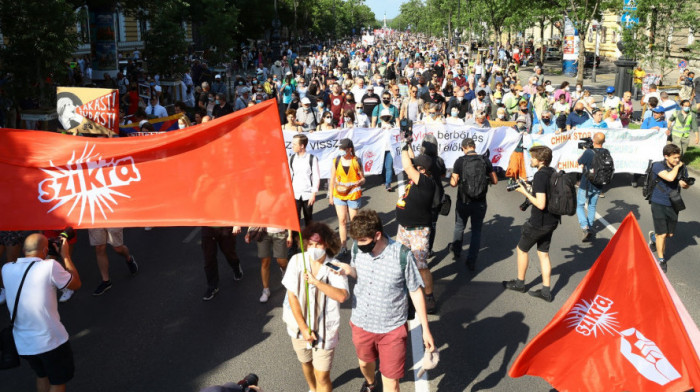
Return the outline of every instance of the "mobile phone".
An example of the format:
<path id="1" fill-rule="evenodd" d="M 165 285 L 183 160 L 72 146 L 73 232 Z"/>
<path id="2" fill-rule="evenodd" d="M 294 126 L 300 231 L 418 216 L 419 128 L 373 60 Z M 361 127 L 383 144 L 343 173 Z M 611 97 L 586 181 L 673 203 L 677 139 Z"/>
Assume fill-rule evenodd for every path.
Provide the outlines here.
<path id="1" fill-rule="evenodd" d="M 338 271 L 342 268 L 340 267 L 335 265 L 329 262 L 324 263 L 324 265 L 335 271 Z"/>

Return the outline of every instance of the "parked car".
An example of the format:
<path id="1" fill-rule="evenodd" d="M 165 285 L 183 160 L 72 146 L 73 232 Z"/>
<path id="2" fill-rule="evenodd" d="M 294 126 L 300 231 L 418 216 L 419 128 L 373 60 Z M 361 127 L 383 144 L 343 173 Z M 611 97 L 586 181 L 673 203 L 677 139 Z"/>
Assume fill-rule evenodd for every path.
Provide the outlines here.
<path id="1" fill-rule="evenodd" d="M 595 56 L 594 52 L 591 52 L 587 51 L 583 54 L 585 54 L 585 62 L 584 67 L 587 68 L 592 68 L 594 60 L 595 58 L 596 68 L 600 66 L 600 58 L 599 56 Z"/>
<path id="2" fill-rule="evenodd" d="M 547 47 L 545 53 L 545 60 L 561 60 L 562 58 L 562 54 L 559 48 L 553 47 Z"/>

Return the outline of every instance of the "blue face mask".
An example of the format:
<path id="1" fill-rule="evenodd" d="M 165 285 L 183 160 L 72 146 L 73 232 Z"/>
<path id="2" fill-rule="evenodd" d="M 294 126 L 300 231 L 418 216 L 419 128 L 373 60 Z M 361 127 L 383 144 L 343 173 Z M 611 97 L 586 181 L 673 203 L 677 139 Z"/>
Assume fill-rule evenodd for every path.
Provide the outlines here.
<path id="1" fill-rule="evenodd" d="M 687 113 L 690 112 L 690 107 L 683 107 L 683 111 Z"/>
<path id="2" fill-rule="evenodd" d="M 220 100 L 215 100 L 215 104 L 219 105 L 220 104 Z"/>

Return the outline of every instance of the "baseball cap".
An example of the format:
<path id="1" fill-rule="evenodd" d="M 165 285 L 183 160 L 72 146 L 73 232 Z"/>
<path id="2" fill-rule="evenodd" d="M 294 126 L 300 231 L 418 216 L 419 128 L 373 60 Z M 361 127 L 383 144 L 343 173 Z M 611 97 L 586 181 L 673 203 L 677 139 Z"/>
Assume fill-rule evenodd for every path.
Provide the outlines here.
<path id="1" fill-rule="evenodd" d="M 374 90 L 374 86 L 370 85 L 367 87 L 368 92 L 370 90 L 374 91 L 372 90 Z"/>
<path id="2" fill-rule="evenodd" d="M 387 109 L 383 109 L 382 111 L 381 109 L 380 117 L 388 116 L 391 117 L 392 115 L 391 111 Z"/>
<path id="3" fill-rule="evenodd" d="M 439 361 L 439 355 L 438 351 L 429 352 L 431 351 L 425 351 L 421 364 L 423 364 L 421 368 L 418 372 L 417 377 L 420 378 L 424 374 L 426 370 L 432 370 L 438 365 Z"/>
<path id="4" fill-rule="evenodd" d="M 554 91 L 554 87 L 550 85 L 548 85 L 545 87 L 545 91 L 549 93 L 552 93 Z"/>
<path id="5" fill-rule="evenodd" d="M 665 112 L 665 108 L 661 106 L 658 106 L 654 108 L 653 107 L 652 112 L 657 113 L 663 113 Z"/>
<path id="6" fill-rule="evenodd" d="M 432 165 L 432 159 L 426 155 L 420 155 L 412 159 L 414 166 L 418 166 L 422 167 L 427 171 L 429 171 Z"/>
<path id="7" fill-rule="evenodd" d="M 221 79 L 221 75 L 220 74 L 216 74 L 218 75 L 215 75 L 215 79 Z"/>
<path id="8" fill-rule="evenodd" d="M 306 97 L 302 98 L 301 101 L 302 105 L 309 104 L 311 104 L 310 99 Z"/>
<path id="9" fill-rule="evenodd" d="M 615 92 L 615 88 L 612 86 L 608 86 L 610 87 L 607 87 L 606 91 L 608 94 L 613 93 Z"/>
<path id="10" fill-rule="evenodd" d="M 154 89 L 155 89 L 156 92 L 162 92 L 162 87 L 160 85 L 156 85 Z"/>

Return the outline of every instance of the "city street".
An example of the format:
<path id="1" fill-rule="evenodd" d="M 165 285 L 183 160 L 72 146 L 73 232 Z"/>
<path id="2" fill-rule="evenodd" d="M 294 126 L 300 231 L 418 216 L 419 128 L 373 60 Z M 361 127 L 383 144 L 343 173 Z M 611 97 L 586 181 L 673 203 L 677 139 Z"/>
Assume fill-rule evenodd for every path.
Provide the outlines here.
<path id="1" fill-rule="evenodd" d="M 221 292 L 210 302 L 201 301 L 205 283 L 198 228 L 125 229 L 125 241 L 141 267 L 138 275 L 132 278 L 120 257 L 110 250 L 113 288 L 99 298 L 90 295 L 100 281 L 95 258 L 85 230 L 80 231 L 74 257 L 84 285 L 67 304 L 59 304 L 62 320 L 70 334 L 76 362 L 76 376 L 68 385 L 68 390 L 95 392 L 156 391 L 197 391 L 206 386 L 241 380 L 250 371 L 260 376 L 260 386 L 267 392 L 300 392 L 308 389 L 281 318 L 284 293 L 279 269 L 272 267 L 272 296 L 267 304 L 258 303 L 261 287 L 255 247 L 237 239 L 244 272 L 243 280 L 236 282 L 220 254 Z M 402 391 L 551 391 L 551 387 L 542 379 L 531 377 L 512 379 L 506 373 L 520 351 L 546 324 L 568 298 L 608 242 L 619 223 L 630 211 L 638 218 L 644 233 L 652 229 L 650 209 L 639 190 L 629 187 L 630 175 L 620 174 L 598 204 L 597 238 L 591 243 L 580 243 L 580 231 L 575 217 L 565 217 L 555 233 L 551 250 L 553 303 L 503 289 L 500 281 L 515 278 L 515 248 L 523 221 L 530 215 L 517 209 L 523 197 L 506 191 L 504 181 L 489 189 L 489 204 L 483 231 L 481 252 L 476 272 L 468 272 L 463 260 L 455 261 L 446 249 L 452 235 L 454 213 L 439 219 L 435 249 L 437 254 L 430 262 L 439 309 L 429 322 L 442 358 L 437 368 L 428 372 L 428 389 L 417 385 L 409 364 L 401 385 Z M 693 207 L 700 203 L 700 189 L 691 189 L 683 194 L 689 209 L 681 213 L 676 235 L 668 246 L 668 277 L 696 322 L 700 321 L 700 302 L 698 250 L 700 212 Z M 348 325 L 351 301 L 343 303 L 340 342 L 336 352 L 331 374 L 335 391 L 357 391 L 362 383 Z M 378 176 L 370 177 L 362 206 L 380 211 L 388 235 L 395 236 L 397 228 L 393 206 L 399 193 L 386 193 Z M 25 362 L 21 368 L 0 373 L 0 391 L 17 392 L 35 390 L 34 374 Z M 337 228 L 337 220 L 323 193 L 315 207 L 315 217 Z M 533 250 L 526 283 L 528 288 L 541 284 L 537 256 Z M 0 312 L 0 324 L 8 324 L 7 311 Z M 449 194 L 456 200 L 456 188 L 449 188 Z"/>

